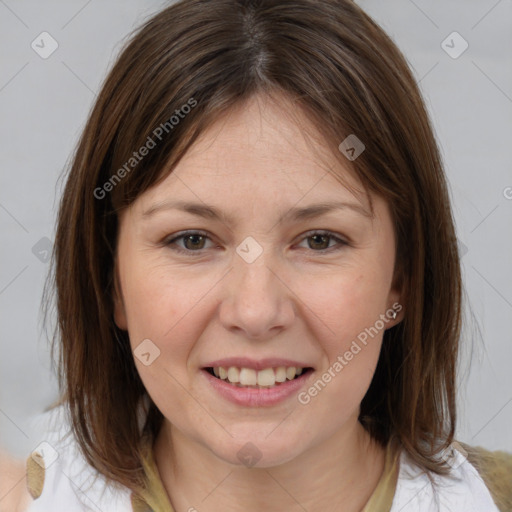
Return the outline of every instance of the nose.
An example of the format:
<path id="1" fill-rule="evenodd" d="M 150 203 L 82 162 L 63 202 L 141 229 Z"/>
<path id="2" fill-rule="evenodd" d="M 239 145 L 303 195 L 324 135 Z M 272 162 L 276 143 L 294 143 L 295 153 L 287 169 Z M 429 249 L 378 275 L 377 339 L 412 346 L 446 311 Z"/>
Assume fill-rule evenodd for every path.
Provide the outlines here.
<path id="1" fill-rule="evenodd" d="M 250 264 L 236 254 L 232 269 L 226 277 L 224 299 L 221 304 L 219 314 L 222 325 L 228 330 L 233 332 L 238 331 L 239 335 L 248 339 L 261 340 L 269 339 L 291 326 L 296 315 L 296 308 L 294 304 L 294 295 L 289 286 L 283 268 L 267 258 L 265 251 L 254 261 Z"/>

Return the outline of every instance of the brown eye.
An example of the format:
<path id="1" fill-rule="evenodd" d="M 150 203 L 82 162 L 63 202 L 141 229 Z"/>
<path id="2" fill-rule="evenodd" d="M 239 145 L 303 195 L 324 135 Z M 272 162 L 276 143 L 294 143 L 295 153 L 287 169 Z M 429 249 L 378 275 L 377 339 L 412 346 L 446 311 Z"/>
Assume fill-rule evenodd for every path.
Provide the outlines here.
<path id="1" fill-rule="evenodd" d="M 316 252 L 321 252 L 325 251 L 338 250 L 344 246 L 348 245 L 348 243 L 334 234 L 330 232 L 325 232 L 313 232 L 307 235 L 304 239 L 308 241 L 308 248 Z M 329 244 L 333 241 L 337 242 L 337 244 L 331 245 Z"/>
<path id="2" fill-rule="evenodd" d="M 310 248 L 323 250 L 328 248 L 329 246 L 329 241 L 331 237 L 328 235 L 314 235 L 308 238 L 308 239 L 314 241 L 312 242 L 314 243 L 310 244 Z"/>
<path id="3" fill-rule="evenodd" d="M 197 249 L 202 249 L 204 245 L 205 237 L 202 235 L 191 234 L 193 235 L 187 235 L 183 237 L 185 247 L 190 250 Z"/>
<path id="4" fill-rule="evenodd" d="M 171 247 L 171 249 L 181 253 L 189 253 L 199 252 L 205 249 L 205 243 L 209 238 L 206 233 L 193 231 L 194 232 L 185 232 L 165 242 L 165 245 Z"/>

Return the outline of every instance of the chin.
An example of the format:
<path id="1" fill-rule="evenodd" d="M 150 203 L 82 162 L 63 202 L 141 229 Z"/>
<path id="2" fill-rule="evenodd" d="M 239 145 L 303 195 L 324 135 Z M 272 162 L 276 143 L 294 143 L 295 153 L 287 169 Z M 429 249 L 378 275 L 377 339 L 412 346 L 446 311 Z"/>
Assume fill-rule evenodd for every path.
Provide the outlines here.
<path id="1" fill-rule="evenodd" d="M 289 436 L 286 439 L 282 436 L 277 436 L 273 439 L 269 438 L 267 433 L 258 435 L 250 434 L 243 436 L 237 436 L 228 440 L 225 446 L 221 446 L 217 443 L 210 448 L 213 453 L 218 457 L 228 463 L 238 466 L 250 468 L 254 467 L 261 468 L 268 468 L 278 466 L 286 463 L 296 458 L 301 452 L 297 441 Z"/>

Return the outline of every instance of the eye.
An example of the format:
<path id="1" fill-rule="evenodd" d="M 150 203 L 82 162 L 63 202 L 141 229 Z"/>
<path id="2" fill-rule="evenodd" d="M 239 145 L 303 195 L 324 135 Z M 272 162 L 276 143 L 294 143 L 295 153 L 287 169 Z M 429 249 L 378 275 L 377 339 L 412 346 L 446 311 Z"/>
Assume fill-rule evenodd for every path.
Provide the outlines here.
<path id="1" fill-rule="evenodd" d="M 204 248 L 204 242 L 209 239 L 207 232 L 197 231 L 187 231 L 169 240 L 165 241 L 165 245 L 170 246 L 172 250 L 182 253 L 201 252 Z M 185 248 L 180 247 L 177 243 L 179 241 L 183 241 Z"/>
<path id="2" fill-rule="evenodd" d="M 207 240 L 212 241 L 205 231 L 187 231 L 165 241 L 164 244 L 176 252 L 191 255 L 191 253 L 196 253 L 200 254 L 205 249 L 205 244 Z M 335 251 L 341 249 L 349 244 L 334 233 L 327 231 L 311 231 L 301 238 L 303 241 L 308 242 L 308 248 L 320 253 Z M 338 243 L 333 246 L 329 243 L 334 241 Z M 183 246 L 178 245 L 182 242 Z M 310 244 L 308 241 L 312 241 Z"/>
<path id="3" fill-rule="evenodd" d="M 349 243 L 337 236 L 333 233 L 328 231 L 314 231 L 305 234 L 304 241 L 312 240 L 312 243 L 308 243 L 308 247 L 315 250 L 313 252 L 330 252 L 333 250 L 339 250 Z M 334 241 L 338 242 L 338 247 L 334 246 L 335 247 L 329 246 L 329 241 Z"/>

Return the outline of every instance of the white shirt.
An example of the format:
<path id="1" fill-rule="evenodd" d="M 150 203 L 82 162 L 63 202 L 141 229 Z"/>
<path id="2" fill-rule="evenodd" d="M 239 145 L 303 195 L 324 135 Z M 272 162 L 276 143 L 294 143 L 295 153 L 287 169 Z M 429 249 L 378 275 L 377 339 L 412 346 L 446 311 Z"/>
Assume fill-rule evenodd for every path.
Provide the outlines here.
<path id="1" fill-rule="evenodd" d="M 44 441 L 38 450 L 45 462 L 45 480 L 42 493 L 28 508 L 26 512 L 132 512 L 131 491 L 127 488 L 107 483 L 106 479 L 89 465 L 79 451 L 77 443 L 71 435 L 65 436 L 66 428 L 49 429 Z M 499 512 L 487 488 L 476 470 L 462 454 L 455 452 L 450 476 L 441 476 L 430 473 L 432 482 L 426 473 L 403 450 L 399 457 L 399 473 L 391 512 Z M 66 425 L 63 409 L 59 407 L 57 424 Z"/>
<path id="2" fill-rule="evenodd" d="M 458 451 L 454 451 L 454 458 L 451 463 L 452 467 L 450 475 L 440 476 L 430 472 L 432 482 L 428 476 L 409 456 L 404 449 L 399 456 L 400 467 L 395 494 L 390 512 L 410 512 L 414 511 L 437 512 L 499 512 L 485 484 L 474 466 Z"/>

